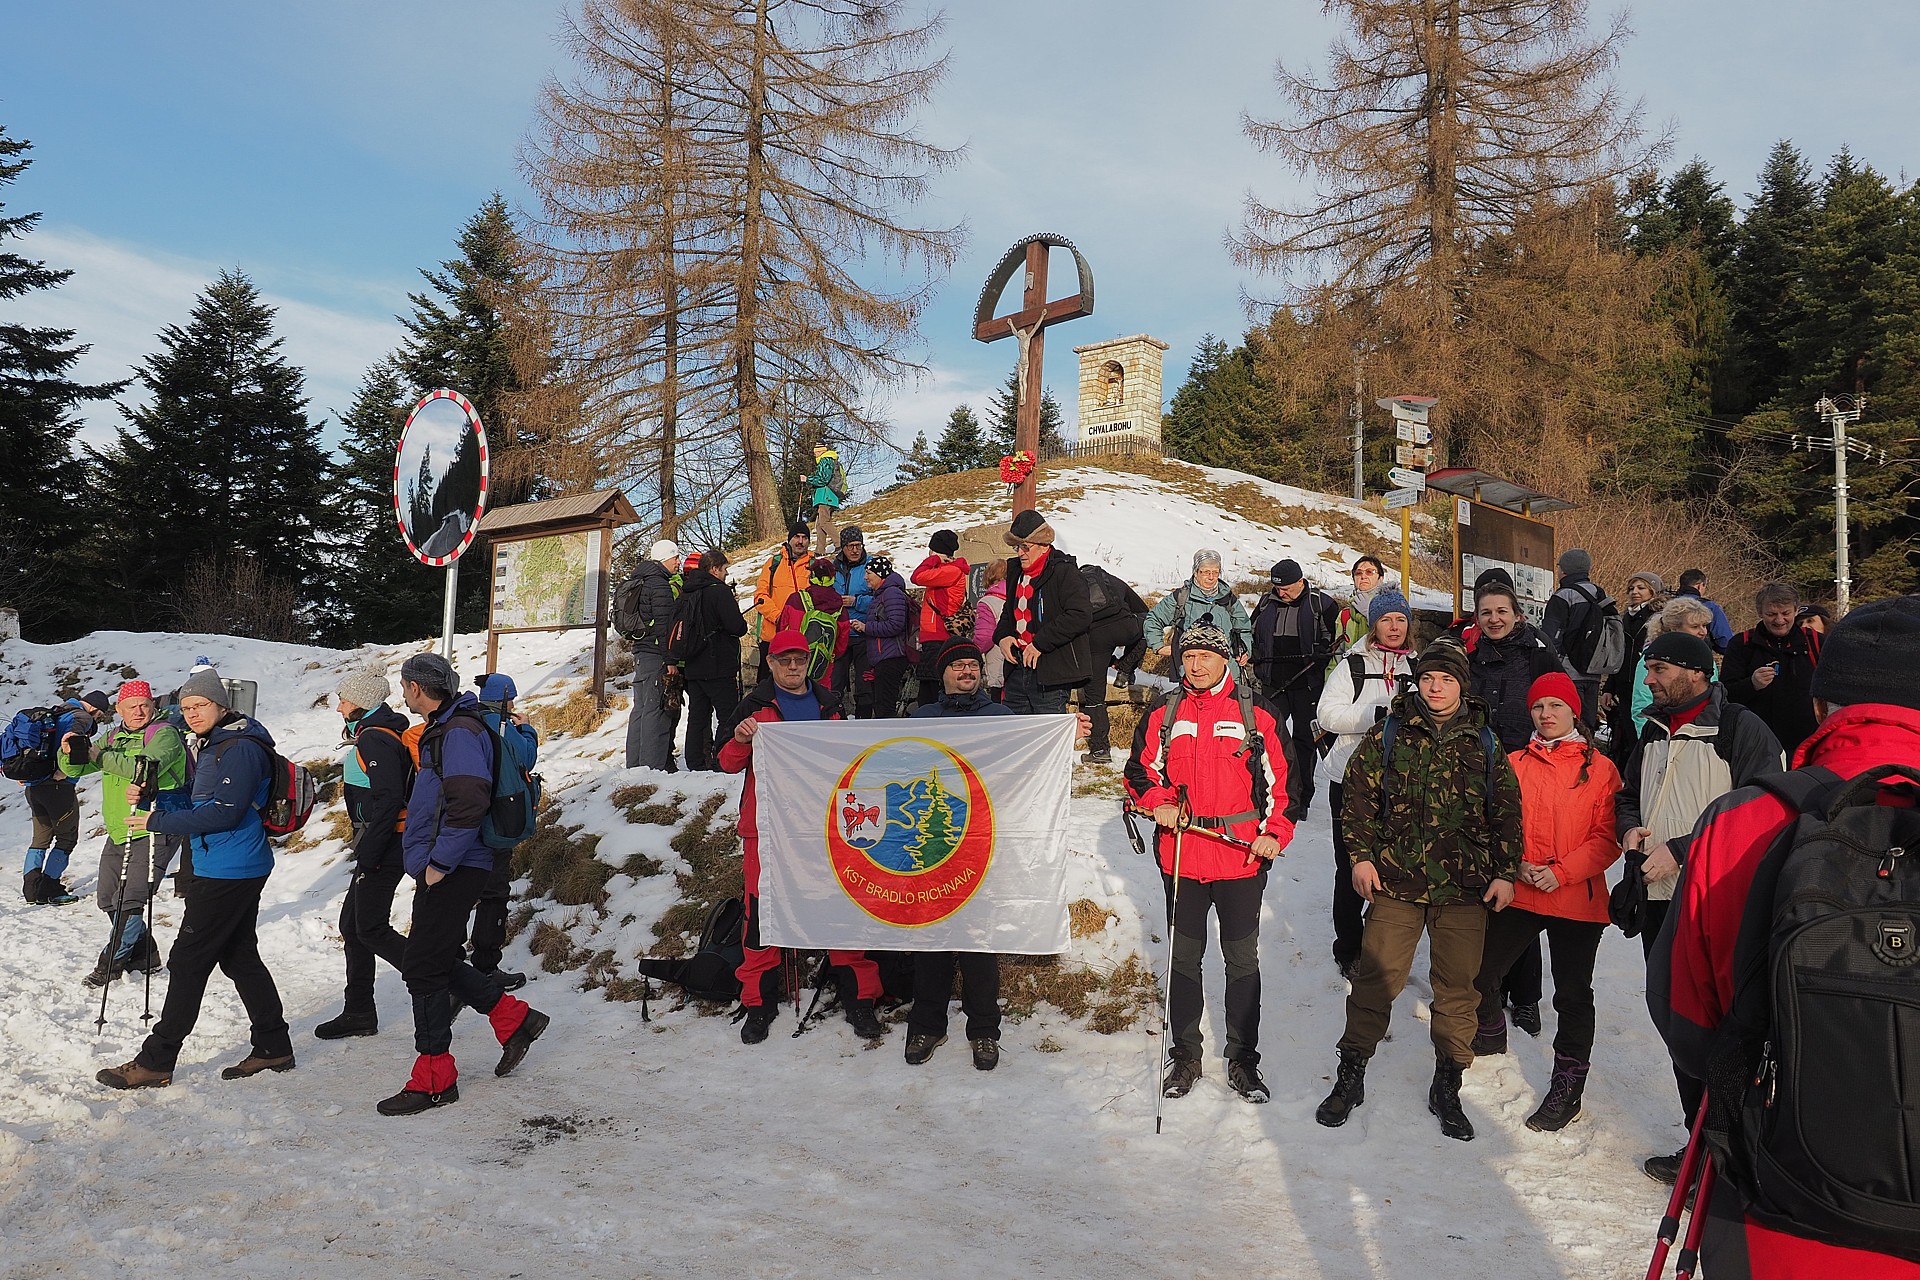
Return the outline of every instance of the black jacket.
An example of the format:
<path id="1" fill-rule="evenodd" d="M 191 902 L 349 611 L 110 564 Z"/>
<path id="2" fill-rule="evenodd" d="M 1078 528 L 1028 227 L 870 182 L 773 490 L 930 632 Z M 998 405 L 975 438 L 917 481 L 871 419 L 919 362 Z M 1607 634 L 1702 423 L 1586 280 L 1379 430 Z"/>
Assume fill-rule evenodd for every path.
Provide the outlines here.
<path id="1" fill-rule="evenodd" d="M 1091 608 L 1087 590 L 1074 557 L 1056 548 L 1050 550 L 1035 583 L 1035 617 L 1031 636 L 1040 656 L 1036 671 L 1042 686 L 1071 686 L 1089 681 L 1094 675 L 1089 639 Z M 1023 572 L 1018 556 L 1008 560 L 1008 599 L 993 637 L 996 643 L 1015 634 L 1017 588 Z"/>
<path id="2" fill-rule="evenodd" d="M 1574 650 L 1569 638 L 1578 638 L 1587 631 L 1597 604 L 1607 598 L 1606 593 L 1588 578 L 1567 576 L 1562 578 L 1557 589 L 1546 605 L 1540 630 L 1550 644 L 1565 656 Z"/>
<path id="3" fill-rule="evenodd" d="M 1255 673 L 1270 695 L 1297 688 L 1317 698 L 1324 684 L 1325 667 L 1332 655 L 1340 605 L 1322 594 L 1316 587 L 1308 586 L 1294 602 L 1283 601 L 1271 590 L 1261 596 L 1252 613 L 1253 645 L 1251 657 Z M 1295 636 L 1275 638 L 1282 610 L 1296 610 Z"/>
<path id="4" fill-rule="evenodd" d="M 1490 723 L 1499 736 L 1503 749 L 1510 753 L 1525 748 L 1534 731 L 1527 696 L 1533 681 L 1543 674 L 1563 670 L 1560 656 L 1552 644 L 1530 623 L 1522 621 L 1507 637 L 1493 641 L 1482 632 L 1476 631 L 1470 657 L 1472 685 L 1470 692 L 1485 702 L 1490 710 Z"/>
<path id="5" fill-rule="evenodd" d="M 685 662 L 681 673 L 688 680 L 736 679 L 740 669 L 740 641 L 747 631 L 747 623 L 730 588 L 703 568 L 685 572 L 674 616 L 675 622 L 685 622 L 690 634 L 705 638 L 696 654 Z"/>
<path id="6" fill-rule="evenodd" d="M 646 638 L 630 638 L 635 651 L 662 652 L 675 611 L 676 599 L 671 577 L 663 564 L 652 559 L 641 559 L 626 581 L 639 581 L 638 612 L 643 623 L 650 624 L 650 630 Z"/>
<path id="7" fill-rule="evenodd" d="M 1811 687 L 1820 649 L 1819 636 L 1802 626 L 1795 626 L 1783 637 L 1775 637 L 1762 626 L 1735 635 L 1727 646 L 1719 677 L 1731 699 L 1753 711 L 1771 730 L 1791 763 L 1794 752 L 1817 728 Z M 1779 674 L 1765 689 L 1756 688 L 1752 676 L 1759 668 L 1779 662 Z"/>
<path id="8" fill-rule="evenodd" d="M 353 739 L 360 763 L 368 779 L 368 786 L 348 785 L 343 787 L 346 810 L 354 828 L 353 858 L 360 870 L 373 871 L 387 865 L 399 866 L 401 838 L 399 826 L 406 809 L 414 772 L 412 756 L 400 736 L 411 727 L 407 718 L 383 703 L 355 721 Z"/>

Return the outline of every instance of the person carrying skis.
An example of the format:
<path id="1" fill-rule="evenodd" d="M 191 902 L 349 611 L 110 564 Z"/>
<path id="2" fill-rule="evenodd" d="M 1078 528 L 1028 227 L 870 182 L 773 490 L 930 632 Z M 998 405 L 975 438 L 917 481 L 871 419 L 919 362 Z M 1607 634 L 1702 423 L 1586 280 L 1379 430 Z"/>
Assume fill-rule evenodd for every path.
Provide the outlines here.
<path id="1" fill-rule="evenodd" d="M 19 712 L 0 736 L 0 760 L 5 766 L 6 776 L 22 783 L 32 821 L 31 843 L 26 854 L 23 877 L 23 898 L 34 905 L 66 905 L 78 901 L 62 880 L 79 837 L 79 805 L 74 779 L 65 772 L 61 757 L 79 751 L 83 760 L 97 722 L 106 720 L 111 712 L 104 692 L 67 699 L 57 707 Z"/>
<path id="2" fill-rule="evenodd" d="M 746 915 L 743 944 L 744 960 L 737 971 L 746 1015 L 740 1033 L 744 1045 L 764 1042 L 778 1010 L 781 948 L 761 946 L 759 928 L 760 855 L 753 767 L 753 743 L 760 724 L 772 722 L 834 720 L 842 718 L 827 689 L 808 679 L 809 652 L 806 640 L 796 631 L 777 632 L 768 649 L 773 675 L 742 699 L 724 730 L 719 762 L 722 772 L 746 773 L 737 828 L 743 844 Z M 882 989 L 878 966 L 862 951 L 828 950 L 828 961 L 835 969 L 847 1021 L 857 1036 L 871 1040 L 883 1039 L 886 1033 L 872 1006 Z"/>
<path id="3" fill-rule="evenodd" d="M 169 958 L 170 978 L 162 1011 L 134 1060 L 96 1073 L 97 1082 L 120 1090 L 170 1086 L 179 1053 L 197 1021 L 208 980 L 216 966 L 233 982 L 248 1016 L 252 1048 L 246 1058 L 222 1071 L 222 1079 L 242 1079 L 267 1071 L 293 1070 L 295 1061 L 280 995 L 258 948 L 257 928 L 260 897 L 274 862 L 261 814 L 272 792 L 273 739 L 263 725 L 230 709 L 228 688 L 213 667 L 197 668 L 179 688 L 179 709 L 192 735 L 195 763 L 190 804 L 184 808 L 132 812 L 125 823 L 129 839 L 143 839 L 148 832 L 185 837 L 191 843 L 194 875 L 187 885 L 179 933 Z"/>
<path id="4" fill-rule="evenodd" d="M 1472 1063 L 1478 994 L 1475 988 L 1491 906 L 1496 913 L 1511 904 L 1524 849 L 1520 797 L 1512 766 L 1490 729 L 1487 705 L 1467 691 L 1470 677 L 1467 654 L 1444 636 L 1423 649 L 1414 665 L 1415 687 L 1397 697 L 1388 716 L 1366 734 L 1343 779 L 1343 815 L 1355 889 L 1370 904 L 1360 958 L 1347 1000 L 1335 1085 L 1315 1114 L 1318 1124 L 1339 1127 L 1363 1101 L 1366 1066 L 1388 1029 L 1394 1001 L 1404 987 L 1423 933 L 1430 944 L 1431 1028 L 1436 1063 L 1427 1103 L 1446 1137 L 1470 1141 L 1475 1133 L 1458 1099 L 1462 1073 Z"/>
<path id="5" fill-rule="evenodd" d="M 83 981 L 87 987 L 99 988 L 125 972 L 149 973 L 164 967 L 145 912 L 156 886 L 176 854 L 181 838 L 149 834 L 146 839 L 132 839 L 126 824 L 137 805 L 172 811 L 189 806 L 190 762 L 184 737 L 175 725 L 159 718 L 149 682 L 129 679 L 120 686 L 114 699 L 122 727 L 105 733 L 93 746 L 85 763 L 75 763 L 70 753 L 61 753 L 61 770 L 72 779 L 99 772 L 102 776 L 101 812 L 107 831 L 98 873 L 96 900 L 100 910 L 119 922 L 116 935 L 103 949 L 94 970 Z M 144 794 L 137 781 L 143 762 L 152 775 L 151 794 Z"/>
<path id="6" fill-rule="evenodd" d="M 390 685 L 383 671 L 372 668 L 346 675 L 336 687 L 337 708 L 343 719 L 343 738 L 354 748 L 343 759 L 342 780 L 346 810 L 351 826 L 351 865 L 349 886 L 343 900 L 338 925 L 344 946 L 346 979 L 343 1013 L 314 1027 L 315 1037 L 328 1040 L 377 1034 L 378 1022 L 374 991 L 376 958 L 401 971 L 406 941 L 391 924 L 392 902 L 404 873 L 402 838 L 416 766 L 407 718 L 389 706 Z"/>
<path id="7" fill-rule="evenodd" d="M 1269 865 L 1287 847 L 1306 804 L 1302 774 L 1308 766 L 1296 760 L 1271 704 L 1233 678 L 1230 671 L 1231 640 L 1219 626 L 1199 623 L 1181 633 L 1181 685 L 1158 698 L 1137 726 L 1124 780 L 1135 807 L 1152 814 L 1172 948 L 1167 1010 L 1171 1038 L 1162 1093 L 1169 1098 L 1185 1097 L 1202 1075 L 1202 961 L 1206 947 L 1208 913 L 1217 913 L 1226 978 L 1225 992 L 1227 1081 L 1231 1088 L 1250 1102 L 1265 1103 L 1270 1096 L 1259 1071 L 1260 984 L 1258 926 Z"/>

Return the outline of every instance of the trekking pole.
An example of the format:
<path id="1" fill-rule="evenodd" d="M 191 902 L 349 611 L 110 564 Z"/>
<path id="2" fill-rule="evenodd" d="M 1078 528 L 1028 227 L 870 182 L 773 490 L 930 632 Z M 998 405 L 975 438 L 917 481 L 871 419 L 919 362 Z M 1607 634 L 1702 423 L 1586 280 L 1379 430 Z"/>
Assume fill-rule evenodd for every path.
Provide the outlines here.
<path id="1" fill-rule="evenodd" d="M 1654 1253 L 1646 1274 L 1646 1280 L 1658 1280 L 1663 1275 L 1668 1254 L 1679 1234 L 1680 1221 L 1704 1150 L 1703 1133 L 1707 1105 L 1704 1096 L 1692 1123 L 1689 1139 L 1666 1211 L 1660 1221 Z"/>
<path id="2" fill-rule="evenodd" d="M 1207 827 L 1201 824 L 1208 835 L 1222 842 L 1249 852 L 1254 848 L 1252 842 L 1240 839 L 1232 835 L 1224 828 Z M 1150 815 L 1150 811 L 1135 808 L 1123 801 L 1123 817 L 1129 813 Z M 1132 827 L 1129 821 L 1128 830 L 1132 835 Z"/>
<path id="3" fill-rule="evenodd" d="M 115 909 L 111 917 L 112 924 L 110 937 L 102 958 L 106 966 L 106 979 L 103 983 L 99 1013 L 96 1020 L 96 1033 L 103 1032 L 106 1022 L 105 1015 L 108 997 L 115 973 L 114 963 L 125 918 L 125 891 L 128 865 L 131 859 L 131 846 L 133 842 L 129 840 L 123 849 L 115 897 Z"/>
<path id="4" fill-rule="evenodd" d="M 1163 1051 L 1159 1056 L 1159 1078 L 1155 1096 L 1155 1135 L 1162 1133 L 1164 1093 L 1167 1063 L 1171 1048 L 1170 1004 L 1174 957 L 1183 838 L 1189 807 L 1187 787 L 1183 784 L 1177 787 L 1177 812 L 1174 833 L 1174 855 L 1172 863 L 1172 889 L 1170 894 L 1166 976 L 1162 991 L 1162 1025 Z"/>
<path id="5" fill-rule="evenodd" d="M 143 920 L 148 945 L 157 957 L 157 944 L 153 943 L 156 873 L 155 834 L 147 831 L 147 864 L 145 913 Z M 157 762 L 143 756 L 135 762 L 134 784 L 140 788 L 141 796 L 138 810 L 150 813 L 157 784 Z M 144 975 L 144 1002 L 141 1020 L 143 1025 L 152 1022 L 151 1001 L 152 977 L 154 966 L 149 966 Z"/>
<path id="6" fill-rule="evenodd" d="M 1707 1219 L 1706 1215 L 1717 1174 L 1710 1152 L 1703 1152 L 1699 1183 L 1682 1248 L 1677 1261 L 1675 1274 L 1676 1280 L 1692 1280 L 1698 1265 L 1700 1245 Z"/>
<path id="7" fill-rule="evenodd" d="M 820 959 L 815 979 L 813 996 L 804 1015 L 799 1017 L 792 1037 L 797 1038 L 808 1028 L 823 997 L 830 984 L 831 972 L 831 963 L 824 953 Z M 799 1010 L 798 998 L 796 993 L 796 1014 Z"/>

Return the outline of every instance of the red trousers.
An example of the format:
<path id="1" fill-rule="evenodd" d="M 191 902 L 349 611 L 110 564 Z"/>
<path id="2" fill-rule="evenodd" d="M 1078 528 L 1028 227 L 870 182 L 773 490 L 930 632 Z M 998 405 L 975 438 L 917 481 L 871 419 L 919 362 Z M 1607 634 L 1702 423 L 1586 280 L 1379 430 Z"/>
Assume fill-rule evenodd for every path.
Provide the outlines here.
<path id="1" fill-rule="evenodd" d="M 780 962 L 781 948 L 759 946 L 757 895 L 749 894 L 746 900 L 746 922 L 743 943 L 744 960 L 736 972 L 742 986 L 741 1002 L 748 1007 L 779 1003 L 783 993 L 773 986 L 775 972 Z M 878 967 L 863 951 L 828 950 L 829 965 L 849 971 L 854 976 L 858 1000 L 873 1000 L 881 994 L 882 988 Z"/>

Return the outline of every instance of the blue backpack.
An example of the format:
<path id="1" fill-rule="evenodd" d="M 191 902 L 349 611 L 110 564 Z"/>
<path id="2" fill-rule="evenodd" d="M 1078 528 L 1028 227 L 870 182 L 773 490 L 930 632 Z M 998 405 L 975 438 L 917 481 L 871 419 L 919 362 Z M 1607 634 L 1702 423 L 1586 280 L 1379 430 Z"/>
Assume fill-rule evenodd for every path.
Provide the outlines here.
<path id="1" fill-rule="evenodd" d="M 506 733 L 504 718 L 499 711 L 484 705 L 480 715 L 462 713 L 480 721 L 494 745 L 493 761 L 492 801 L 480 829 L 483 842 L 494 850 L 511 850 L 533 833 L 542 789 L 542 780 L 532 770 L 538 750 L 521 733 Z"/>
<path id="2" fill-rule="evenodd" d="M 60 721 L 65 710 L 61 708 L 35 708 L 18 712 L 0 736 L 0 773 L 9 779 L 29 784 L 53 778 L 56 768 L 56 754 L 61 736 Z"/>

